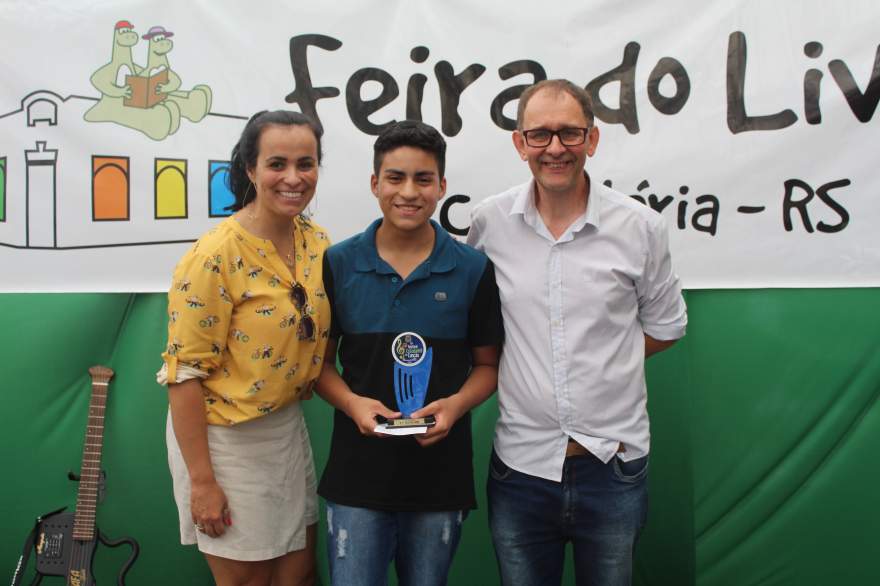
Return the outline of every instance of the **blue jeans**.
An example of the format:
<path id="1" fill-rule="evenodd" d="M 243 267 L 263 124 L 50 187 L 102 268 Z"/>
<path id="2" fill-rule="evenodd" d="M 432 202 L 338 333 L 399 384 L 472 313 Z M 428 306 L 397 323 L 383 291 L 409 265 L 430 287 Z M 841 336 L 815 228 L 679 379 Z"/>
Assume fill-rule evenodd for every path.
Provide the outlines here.
<path id="1" fill-rule="evenodd" d="M 592 455 L 570 457 L 565 460 L 562 481 L 555 482 L 516 471 L 508 467 L 493 451 L 489 466 L 488 494 L 490 527 L 503 584 L 507 586 L 546 585 L 560 584 L 562 580 L 566 543 L 573 543 L 576 581 L 578 585 L 603 586 L 627 586 L 631 585 L 633 549 L 647 518 L 647 456 L 625 463 L 615 456 L 607 465 Z"/>
<path id="2" fill-rule="evenodd" d="M 463 511 L 420 512 L 389 512 L 335 504 L 327 501 L 328 541 L 327 546 L 331 583 L 338 586 L 383 586 L 387 585 L 389 565 L 394 561 L 400 586 L 445 585 L 452 560 L 460 539 L 462 522 L 467 513 Z"/>

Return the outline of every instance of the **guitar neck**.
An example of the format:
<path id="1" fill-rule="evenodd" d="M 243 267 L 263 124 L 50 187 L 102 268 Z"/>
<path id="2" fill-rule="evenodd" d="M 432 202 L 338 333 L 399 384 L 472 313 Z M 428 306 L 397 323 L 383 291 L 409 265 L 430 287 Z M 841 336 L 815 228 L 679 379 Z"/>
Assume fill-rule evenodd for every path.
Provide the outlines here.
<path id="1" fill-rule="evenodd" d="M 109 383 L 114 373 L 109 367 L 96 366 L 89 369 L 92 389 L 84 445 L 73 532 L 73 539 L 88 541 L 95 539 L 95 520 L 100 474 L 105 412 Z"/>

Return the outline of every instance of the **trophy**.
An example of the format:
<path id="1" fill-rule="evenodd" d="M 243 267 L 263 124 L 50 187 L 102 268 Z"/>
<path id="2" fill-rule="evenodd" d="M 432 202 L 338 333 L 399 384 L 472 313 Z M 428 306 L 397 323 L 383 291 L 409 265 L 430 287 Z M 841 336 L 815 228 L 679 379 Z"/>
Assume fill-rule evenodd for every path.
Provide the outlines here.
<path id="1" fill-rule="evenodd" d="M 387 429 L 395 429 L 417 427 L 430 427 L 436 423 L 434 417 L 412 418 L 412 414 L 424 405 L 430 379 L 432 364 L 432 348 L 428 347 L 421 336 L 413 332 L 405 332 L 398 335 L 392 343 L 392 355 L 395 361 L 393 376 L 395 395 L 398 407 L 404 417 L 386 421 Z"/>

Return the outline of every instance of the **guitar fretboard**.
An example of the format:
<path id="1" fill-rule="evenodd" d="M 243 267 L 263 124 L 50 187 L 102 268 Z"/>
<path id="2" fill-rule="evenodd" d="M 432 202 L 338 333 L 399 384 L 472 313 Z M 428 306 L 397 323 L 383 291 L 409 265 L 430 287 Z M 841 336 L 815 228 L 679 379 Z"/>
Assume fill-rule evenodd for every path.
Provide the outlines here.
<path id="1" fill-rule="evenodd" d="M 103 438 L 105 412 L 109 383 L 114 373 L 109 367 L 96 366 L 89 369 L 92 380 L 92 390 L 87 423 L 73 531 L 73 539 L 78 540 L 93 540 L 95 533 L 95 522 Z"/>

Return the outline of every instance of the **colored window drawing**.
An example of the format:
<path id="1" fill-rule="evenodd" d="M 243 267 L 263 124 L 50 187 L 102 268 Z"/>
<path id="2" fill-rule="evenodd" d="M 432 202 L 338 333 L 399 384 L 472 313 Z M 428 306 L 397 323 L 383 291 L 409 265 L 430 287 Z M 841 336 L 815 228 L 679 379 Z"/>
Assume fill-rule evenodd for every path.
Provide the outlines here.
<path id="1" fill-rule="evenodd" d="M 100 156 L 94 155 L 92 159 L 92 193 L 93 221 L 129 221 L 130 182 L 129 165 L 129 157 Z"/>
<path id="2" fill-rule="evenodd" d="M 155 219 L 180 219 L 187 218 L 187 161 L 182 159 L 171 159 L 155 158 Z"/>
<path id="3" fill-rule="evenodd" d="M 6 222 L 6 179 L 7 157 L 0 157 L 0 222 Z"/>
<path id="4" fill-rule="evenodd" d="M 227 181 L 229 169 L 229 161 L 223 161 L 209 160 L 209 217 L 225 217 L 233 214 L 232 210 L 224 209 L 234 203 L 234 196 L 230 190 Z"/>

